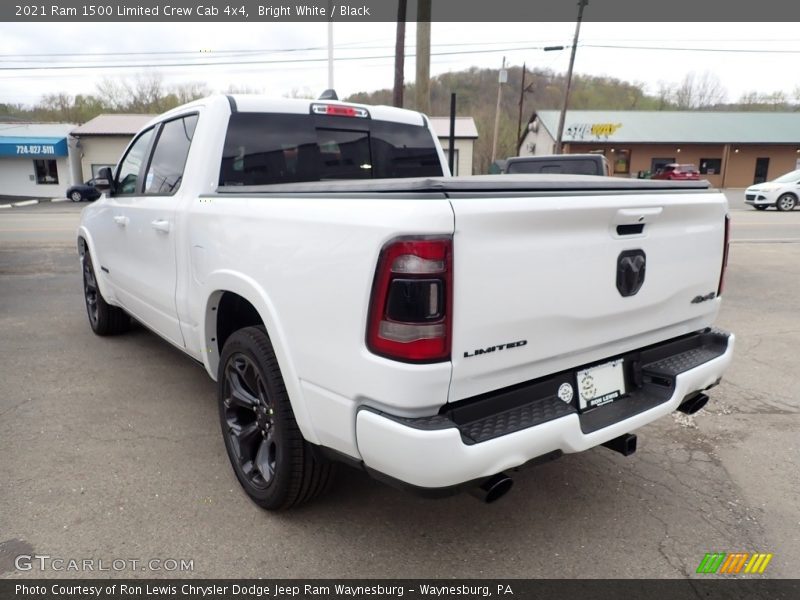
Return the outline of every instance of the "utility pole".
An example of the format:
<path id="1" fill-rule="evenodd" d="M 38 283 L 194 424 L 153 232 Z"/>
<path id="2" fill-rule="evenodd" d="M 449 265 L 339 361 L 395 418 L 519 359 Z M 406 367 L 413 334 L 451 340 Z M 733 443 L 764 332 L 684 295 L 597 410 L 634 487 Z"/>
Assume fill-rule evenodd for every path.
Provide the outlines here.
<path id="1" fill-rule="evenodd" d="M 517 128 L 518 136 L 516 143 L 516 150 L 518 155 L 519 153 L 520 146 L 526 134 L 522 130 L 522 118 L 525 93 L 530 92 L 533 88 L 534 82 L 532 82 L 526 87 L 525 83 L 526 73 L 526 64 L 523 63 L 521 79 L 519 105 L 518 124 Z"/>
<path id="2" fill-rule="evenodd" d="M 404 84 L 405 36 L 406 20 L 407 0 L 398 0 L 398 7 L 396 31 L 395 65 L 394 76 L 393 101 L 393 106 L 402 108 L 403 104 Z"/>
<path id="3" fill-rule="evenodd" d="M 494 162 L 496 158 L 497 143 L 498 135 L 502 86 L 507 80 L 507 72 L 505 69 L 505 57 L 503 57 L 501 69 L 498 78 L 498 89 L 496 107 L 493 141 L 492 147 L 491 162 Z"/>
<path id="4" fill-rule="evenodd" d="M 562 143 L 564 124 L 569 101 L 572 75 L 575 57 L 577 48 L 584 7 L 588 4 L 588 0 L 578 0 L 578 13 L 574 37 L 569 64 L 563 106 L 560 114 L 555 151 L 556 154 L 561 154 L 562 150 Z"/>
<path id="5" fill-rule="evenodd" d="M 430 114 L 430 55 L 431 33 L 431 0 L 418 0 L 418 5 L 416 51 L 416 81 L 415 90 L 416 110 L 425 114 Z"/>
<path id="6" fill-rule="evenodd" d="M 328 89 L 334 90 L 333 52 L 333 19 L 331 14 L 328 23 Z M 332 0 L 329 0 L 329 15 L 332 10 Z"/>

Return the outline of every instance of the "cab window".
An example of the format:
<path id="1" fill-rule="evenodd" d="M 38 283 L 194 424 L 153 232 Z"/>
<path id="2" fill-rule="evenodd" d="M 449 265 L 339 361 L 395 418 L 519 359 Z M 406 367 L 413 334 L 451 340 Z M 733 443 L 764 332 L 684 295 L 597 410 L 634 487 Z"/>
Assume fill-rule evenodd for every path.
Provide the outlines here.
<path id="1" fill-rule="evenodd" d="M 160 130 L 153 154 L 145 179 L 145 194 L 168 195 L 174 194 L 180 186 L 190 146 L 198 118 L 197 114 L 166 121 Z"/>
<path id="2" fill-rule="evenodd" d="M 129 149 L 119 166 L 115 182 L 115 195 L 133 194 L 137 193 L 139 189 L 138 183 L 141 170 L 153 137 L 154 128 L 150 128 L 141 134 Z"/>

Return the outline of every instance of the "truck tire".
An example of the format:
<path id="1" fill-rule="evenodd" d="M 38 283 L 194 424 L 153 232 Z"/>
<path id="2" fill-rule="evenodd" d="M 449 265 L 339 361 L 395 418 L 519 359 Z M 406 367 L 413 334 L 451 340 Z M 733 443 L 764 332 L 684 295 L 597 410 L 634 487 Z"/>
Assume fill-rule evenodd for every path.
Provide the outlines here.
<path id="1" fill-rule="evenodd" d="M 310 500 L 327 489 L 333 477 L 333 464 L 303 438 L 295 419 L 270 339 L 263 327 L 248 327 L 236 331 L 226 340 L 220 360 L 218 374 L 218 400 L 221 427 L 227 453 L 240 484 L 255 503 L 267 510 L 287 509 Z"/>
<path id="2" fill-rule="evenodd" d="M 90 325 L 94 333 L 100 336 L 107 336 L 120 334 L 130 330 L 130 316 L 120 308 L 108 304 L 103 297 L 98 286 L 90 255 L 87 249 L 83 257 L 83 276 L 84 298 Z"/>

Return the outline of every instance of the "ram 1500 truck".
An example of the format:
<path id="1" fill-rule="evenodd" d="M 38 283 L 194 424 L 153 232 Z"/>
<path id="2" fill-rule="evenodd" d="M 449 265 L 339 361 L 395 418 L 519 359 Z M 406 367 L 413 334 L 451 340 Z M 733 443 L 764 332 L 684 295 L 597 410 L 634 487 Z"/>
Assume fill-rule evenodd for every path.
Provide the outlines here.
<path id="1" fill-rule="evenodd" d="M 311 100 L 276 100 L 244 95 L 211 97 L 182 106 L 154 119 L 133 139 L 115 169 L 104 171 L 106 195 L 83 211 L 77 238 L 89 321 L 98 336 L 122 333 L 134 318 L 203 365 L 217 385 L 221 433 L 236 476 L 251 499 L 266 509 L 286 508 L 312 498 L 326 488 L 337 460 L 357 465 L 381 479 L 435 495 L 469 487 L 491 502 L 512 485 L 503 471 L 602 445 L 629 455 L 635 448 L 634 430 L 676 410 L 691 413 L 701 408 L 731 361 L 735 337 L 711 327 L 720 306 L 728 243 L 727 200 L 704 182 L 661 182 L 567 175 L 449 176 L 442 150 L 425 115 L 401 109 Z"/>

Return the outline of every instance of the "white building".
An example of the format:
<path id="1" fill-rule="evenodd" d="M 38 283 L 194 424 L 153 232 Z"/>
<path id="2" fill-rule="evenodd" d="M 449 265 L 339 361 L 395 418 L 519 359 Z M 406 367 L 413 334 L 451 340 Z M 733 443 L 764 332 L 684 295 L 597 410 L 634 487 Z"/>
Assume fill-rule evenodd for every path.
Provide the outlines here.
<path id="1" fill-rule="evenodd" d="M 455 122 L 454 150 L 455 154 L 454 168 L 452 175 L 473 175 L 473 149 L 475 140 L 479 137 L 475 122 L 472 117 L 456 117 Z M 450 117 L 430 117 L 431 124 L 447 157 L 449 145 Z"/>
<path id="2" fill-rule="evenodd" d="M 69 134 L 75 124 L 47 123 L 0 123 L 0 195 L 46 198 L 63 197 L 67 188 L 77 182 L 79 176 L 76 164 L 71 156 Z"/>
<path id="3" fill-rule="evenodd" d="M 71 131 L 71 135 L 77 140 L 76 147 L 78 151 L 83 180 L 87 180 L 96 176 L 102 167 L 114 167 L 132 138 L 155 115 L 139 114 L 101 114 Z"/>

